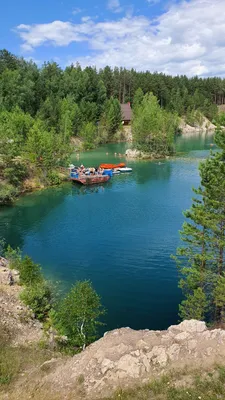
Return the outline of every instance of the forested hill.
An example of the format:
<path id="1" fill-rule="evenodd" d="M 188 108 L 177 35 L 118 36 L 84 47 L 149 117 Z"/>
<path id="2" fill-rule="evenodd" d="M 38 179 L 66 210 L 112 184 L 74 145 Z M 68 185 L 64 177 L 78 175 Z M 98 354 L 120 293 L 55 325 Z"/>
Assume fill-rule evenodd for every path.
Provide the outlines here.
<path id="1" fill-rule="evenodd" d="M 161 73 L 139 72 L 122 68 L 111 68 L 107 66 L 99 71 L 94 67 L 81 68 L 78 64 L 69 66 L 63 70 L 54 62 L 48 62 L 39 68 L 32 61 L 28 62 L 11 54 L 6 50 L 1 50 L 0 55 L 0 92 L 1 106 L 10 111 L 13 107 L 18 106 L 24 111 L 34 116 L 39 112 L 41 116 L 49 118 L 50 125 L 56 126 L 59 118 L 60 101 L 68 96 L 78 105 L 83 118 L 89 121 L 98 119 L 103 109 L 103 105 L 106 98 L 114 97 L 121 103 L 132 102 L 136 89 L 141 88 L 144 93 L 151 92 L 158 98 L 160 105 L 171 111 L 175 111 L 180 115 L 184 114 L 189 107 L 199 109 L 212 120 L 216 109 L 214 104 L 223 104 L 225 100 L 225 88 L 224 79 L 214 77 L 205 79 L 196 77 L 178 76 L 173 77 Z"/>

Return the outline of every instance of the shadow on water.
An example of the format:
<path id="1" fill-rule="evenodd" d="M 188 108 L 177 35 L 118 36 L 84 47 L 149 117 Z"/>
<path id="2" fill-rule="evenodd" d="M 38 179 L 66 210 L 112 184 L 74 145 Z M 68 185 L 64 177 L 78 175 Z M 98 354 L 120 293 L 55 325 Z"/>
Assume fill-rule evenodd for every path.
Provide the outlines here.
<path id="1" fill-rule="evenodd" d="M 6 206 L 0 208 L 0 237 L 5 239 L 6 243 L 10 243 L 11 247 L 18 247 L 22 248 L 24 244 L 24 238 L 30 230 L 38 231 L 40 224 L 48 215 L 54 209 L 63 203 L 65 196 L 72 194 L 72 188 L 70 184 L 65 184 L 65 185 L 48 189 L 25 195 L 16 202 L 14 206 Z"/>

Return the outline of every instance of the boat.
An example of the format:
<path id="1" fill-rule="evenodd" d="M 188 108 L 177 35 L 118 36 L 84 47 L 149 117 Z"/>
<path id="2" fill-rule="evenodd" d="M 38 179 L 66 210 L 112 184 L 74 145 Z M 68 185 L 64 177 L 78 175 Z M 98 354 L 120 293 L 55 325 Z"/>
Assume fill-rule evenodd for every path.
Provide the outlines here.
<path id="1" fill-rule="evenodd" d="M 110 176 L 108 175 L 97 175 L 99 174 L 93 175 L 89 175 L 72 173 L 71 172 L 70 179 L 72 182 L 76 182 L 83 185 L 90 185 L 102 183 L 107 182 L 110 178 Z"/>
<path id="2" fill-rule="evenodd" d="M 100 168 L 105 169 L 110 169 L 121 168 L 126 167 L 125 163 L 121 163 L 117 164 L 100 164 Z"/>
<path id="3" fill-rule="evenodd" d="M 118 169 L 121 173 L 132 172 L 132 168 L 128 167 L 124 167 L 122 168 L 118 168 Z"/>
<path id="4" fill-rule="evenodd" d="M 116 169 L 113 169 L 113 175 L 117 175 L 120 174 L 120 170 Z"/>

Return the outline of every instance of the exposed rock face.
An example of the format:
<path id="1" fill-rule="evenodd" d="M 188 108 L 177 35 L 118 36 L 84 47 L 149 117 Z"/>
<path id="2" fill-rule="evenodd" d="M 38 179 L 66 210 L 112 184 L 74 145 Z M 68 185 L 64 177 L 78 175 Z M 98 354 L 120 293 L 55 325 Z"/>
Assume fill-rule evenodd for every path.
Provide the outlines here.
<path id="1" fill-rule="evenodd" d="M 124 140 L 127 142 L 132 142 L 133 138 L 132 137 L 132 130 L 131 125 L 127 125 L 129 126 L 123 126 L 123 132 Z"/>
<path id="2" fill-rule="evenodd" d="M 212 365 L 216 362 L 225 363 L 225 331 L 219 329 L 210 331 L 206 327 L 205 323 L 193 320 L 189 320 L 175 326 L 171 326 L 167 331 L 151 331 L 147 330 L 135 331 L 129 328 L 123 328 L 106 333 L 102 338 L 88 347 L 85 351 L 80 354 L 75 356 L 43 379 L 41 384 L 63 393 L 65 389 L 64 399 L 69 388 L 73 387 L 81 375 L 84 377 L 84 387 L 87 398 L 95 399 L 108 394 L 118 387 L 124 387 L 144 382 L 150 378 L 157 376 L 171 369 L 179 369 L 186 366 L 195 368 L 200 367 L 204 368 L 208 366 Z"/>
<path id="3" fill-rule="evenodd" d="M 180 130 L 181 128 L 182 134 L 188 135 L 186 134 L 196 134 L 203 133 L 212 132 L 215 130 L 216 126 L 209 121 L 206 117 L 204 117 L 203 124 L 200 126 L 197 125 L 195 126 L 188 125 L 182 118 L 181 121 L 179 125 Z"/>
<path id="4" fill-rule="evenodd" d="M 127 158 L 132 159 L 152 159 L 150 160 L 159 159 L 163 159 L 168 158 L 170 157 L 165 155 L 154 153 L 146 153 L 136 149 L 127 149 L 125 154 Z"/>
<path id="5" fill-rule="evenodd" d="M 136 149 L 127 149 L 125 153 L 126 157 L 132 159 L 138 158 L 142 158 L 143 153 L 140 151 Z"/>

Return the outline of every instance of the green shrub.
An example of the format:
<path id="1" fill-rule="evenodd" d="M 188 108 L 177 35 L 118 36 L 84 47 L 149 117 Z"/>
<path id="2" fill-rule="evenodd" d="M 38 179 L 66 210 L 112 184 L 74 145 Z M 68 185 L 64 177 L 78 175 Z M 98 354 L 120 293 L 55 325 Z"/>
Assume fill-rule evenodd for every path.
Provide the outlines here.
<path id="1" fill-rule="evenodd" d="M 4 169 L 4 178 L 6 178 L 9 182 L 11 184 L 15 186 L 19 186 L 24 179 L 28 176 L 27 166 L 21 163 L 15 163 L 11 165 L 11 166 Z"/>
<path id="2" fill-rule="evenodd" d="M 96 144 L 95 142 L 97 135 L 97 129 L 95 125 L 91 122 L 90 122 L 83 125 L 82 128 L 80 132 L 80 136 L 84 139 L 84 145 L 83 143 L 84 149 L 89 150 L 95 148 Z"/>
<path id="3" fill-rule="evenodd" d="M 41 283 L 43 283 L 44 280 L 41 271 L 41 267 L 37 264 L 34 263 L 30 257 L 26 256 L 25 256 L 23 260 L 21 262 L 19 266 L 20 278 L 20 282 L 21 284 L 29 286 L 34 285 Z"/>
<path id="4" fill-rule="evenodd" d="M 21 250 L 18 248 L 14 249 L 9 245 L 8 244 L 7 248 L 4 253 L 5 258 L 9 261 L 11 269 L 20 270 L 20 265 L 22 261 L 22 257 Z"/>
<path id="5" fill-rule="evenodd" d="M 92 343 L 96 338 L 97 330 L 98 326 L 103 324 L 99 320 L 100 316 L 105 312 L 100 302 L 100 298 L 92 286 L 91 281 L 78 281 L 71 289 L 67 296 L 59 304 L 57 311 L 54 312 L 52 316 L 56 326 L 62 335 L 66 335 L 68 338 L 68 344 L 75 348 L 85 348 L 86 345 Z"/>
<path id="6" fill-rule="evenodd" d="M 15 198 L 16 197 L 18 193 L 17 189 L 10 184 L 0 183 L 0 205 L 12 203 Z"/>
<path id="7" fill-rule="evenodd" d="M 60 177 L 57 172 L 53 171 L 52 171 L 48 173 L 47 176 L 48 183 L 53 186 L 54 185 L 59 185 L 62 181 Z"/>
<path id="8" fill-rule="evenodd" d="M 39 319 L 40 321 L 44 321 L 48 316 L 48 314 L 52 307 L 53 301 L 53 293 L 50 285 L 45 281 L 44 281 L 31 286 L 27 286 L 22 292 L 20 296 L 21 300 L 28 306 L 30 307 L 35 315 L 35 318 Z"/>

